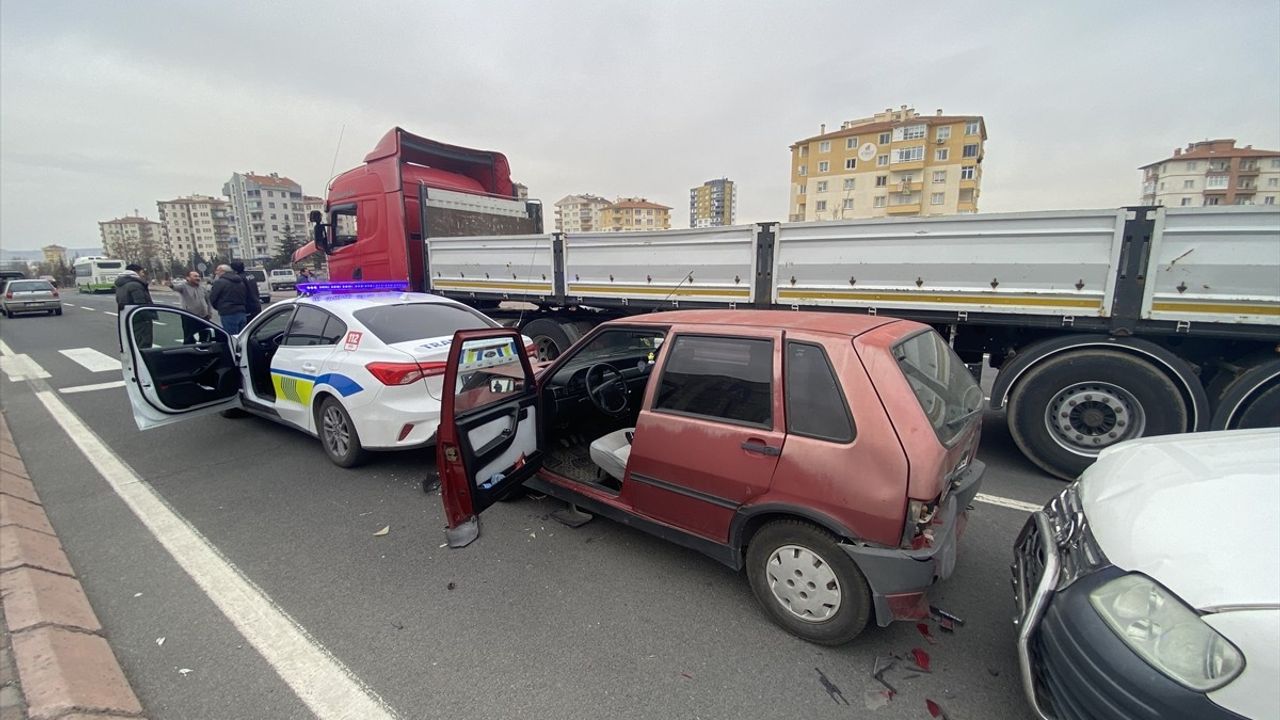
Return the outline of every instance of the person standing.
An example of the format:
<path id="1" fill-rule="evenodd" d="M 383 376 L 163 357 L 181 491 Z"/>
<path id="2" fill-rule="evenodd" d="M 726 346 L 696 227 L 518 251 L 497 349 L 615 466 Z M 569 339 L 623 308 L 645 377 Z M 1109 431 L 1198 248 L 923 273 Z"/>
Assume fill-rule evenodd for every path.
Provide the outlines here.
<path id="1" fill-rule="evenodd" d="M 238 334 L 246 324 L 247 290 L 244 280 L 226 264 L 220 264 L 215 271 L 215 279 L 209 294 L 209 304 L 218 312 L 223 329 L 232 334 Z"/>
<path id="2" fill-rule="evenodd" d="M 250 275 L 245 272 L 245 267 L 242 261 L 237 260 L 230 262 L 231 269 L 242 278 L 246 286 L 246 322 L 261 313 L 262 308 L 260 295 L 256 280 Z"/>
<path id="3" fill-rule="evenodd" d="M 149 289 L 145 269 L 137 263 L 130 263 L 116 280 L 114 286 L 117 305 L 117 313 L 123 313 L 127 306 L 138 305 L 154 305 Z M 143 311 L 134 314 L 132 322 L 134 336 L 139 348 L 151 348 L 153 341 L 153 322 L 156 318 L 155 311 Z"/>
<path id="4" fill-rule="evenodd" d="M 173 282 L 171 287 L 180 296 L 182 309 L 208 322 L 212 317 L 212 309 L 209 303 L 209 290 L 203 285 L 201 274 L 193 269 L 187 274 L 183 280 Z M 182 315 L 183 334 L 183 344 L 192 344 L 197 342 L 202 326 L 192 318 Z"/>

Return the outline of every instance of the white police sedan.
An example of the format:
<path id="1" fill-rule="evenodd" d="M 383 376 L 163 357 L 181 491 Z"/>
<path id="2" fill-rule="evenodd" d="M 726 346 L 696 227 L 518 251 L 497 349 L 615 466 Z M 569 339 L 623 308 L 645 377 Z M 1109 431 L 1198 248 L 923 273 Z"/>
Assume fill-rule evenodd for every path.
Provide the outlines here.
<path id="1" fill-rule="evenodd" d="M 245 411 L 290 425 L 318 437 L 331 461 L 346 468 L 359 464 L 368 449 L 389 450 L 417 447 L 432 442 L 438 425 L 445 356 L 456 330 L 498 327 L 496 322 L 463 304 L 434 295 L 401 291 L 403 283 L 312 283 L 300 297 L 271 305 L 233 337 L 216 325 L 172 306 L 131 306 L 117 318 L 123 349 L 123 374 L 137 426 L 144 430 L 219 411 L 231 414 Z"/>

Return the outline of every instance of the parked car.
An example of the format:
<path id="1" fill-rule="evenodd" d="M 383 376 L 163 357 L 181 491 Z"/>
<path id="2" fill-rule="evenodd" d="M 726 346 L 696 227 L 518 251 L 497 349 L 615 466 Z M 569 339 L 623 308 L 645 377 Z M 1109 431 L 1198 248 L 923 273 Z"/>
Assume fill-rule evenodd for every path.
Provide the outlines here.
<path id="1" fill-rule="evenodd" d="M 434 441 L 439 418 L 445 355 L 457 329 L 494 328 L 498 324 L 467 306 L 435 295 L 393 292 L 306 295 L 270 305 L 234 338 L 215 325 L 172 306 L 140 306 L 127 309 L 117 320 L 125 355 L 123 372 L 137 427 L 144 430 L 212 412 L 244 410 L 318 436 L 328 459 L 345 468 L 358 464 L 369 449 L 392 450 L 418 447 Z"/>
<path id="2" fill-rule="evenodd" d="M 40 312 L 59 316 L 63 314 L 62 305 L 58 291 L 49 281 L 37 279 L 17 279 L 8 281 L 5 285 L 0 305 L 6 317 L 11 318 L 20 313 Z"/>
<path id="3" fill-rule="evenodd" d="M 521 485 L 704 553 L 732 568 L 744 569 L 764 613 L 787 631 L 812 642 L 831 645 L 852 641 L 873 618 L 878 624 L 928 617 L 927 589 L 955 568 L 957 541 L 969 503 L 977 492 L 984 467 L 976 458 L 983 395 L 968 371 L 939 335 L 926 325 L 884 317 L 814 312 L 702 310 L 657 313 L 610 321 L 597 327 L 535 376 L 516 330 L 468 330 L 455 334 L 444 371 L 444 398 L 437 450 L 450 546 L 464 546 L 479 536 L 478 513 Z"/>
<path id="4" fill-rule="evenodd" d="M 294 289 L 296 281 L 296 274 L 291 270 L 287 268 L 283 269 L 274 269 L 269 272 L 269 286 L 271 291 Z"/>
<path id="5" fill-rule="evenodd" d="M 1111 718 L 1280 718 L 1276 681 L 1280 670 L 1280 429 L 1215 432 L 1135 440 L 1104 450 L 1094 464 L 1041 511 L 1033 513 L 1016 542 L 1013 567 L 1022 684 L 1037 717 L 1044 719 Z"/>

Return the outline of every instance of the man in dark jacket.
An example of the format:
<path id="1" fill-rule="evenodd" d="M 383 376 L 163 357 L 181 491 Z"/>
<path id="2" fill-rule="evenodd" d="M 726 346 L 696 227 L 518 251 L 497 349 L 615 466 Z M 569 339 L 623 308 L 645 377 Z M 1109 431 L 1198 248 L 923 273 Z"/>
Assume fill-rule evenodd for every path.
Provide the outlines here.
<path id="1" fill-rule="evenodd" d="M 250 275 L 245 273 L 245 267 L 243 262 L 238 260 L 230 262 L 230 266 L 235 273 L 239 275 L 246 285 L 246 321 L 250 320 L 260 313 L 262 309 L 260 293 L 255 279 Z"/>
<path id="2" fill-rule="evenodd" d="M 247 287 L 243 279 L 231 269 L 230 265 L 222 264 L 215 269 L 215 278 L 211 288 L 209 298 L 210 305 L 218 312 L 222 327 L 232 335 L 241 331 L 246 323 L 247 297 Z"/>
<path id="3" fill-rule="evenodd" d="M 114 285 L 118 313 L 123 313 L 126 306 L 154 304 L 148 286 L 145 269 L 140 264 L 132 263 L 127 265 L 125 271 L 117 277 Z M 156 318 L 155 311 L 143 311 L 134 314 L 132 321 L 133 334 L 139 348 L 148 348 L 152 346 L 153 338 L 153 322 Z"/>

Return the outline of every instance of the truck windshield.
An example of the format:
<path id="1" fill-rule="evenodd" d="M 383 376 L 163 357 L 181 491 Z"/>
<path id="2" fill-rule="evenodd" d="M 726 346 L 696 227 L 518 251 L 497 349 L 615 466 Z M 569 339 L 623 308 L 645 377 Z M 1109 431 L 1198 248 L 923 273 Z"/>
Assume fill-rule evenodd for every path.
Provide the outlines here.
<path id="1" fill-rule="evenodd" d="M 498 327 L 496 323 L 478 312 L 466 307 L 447 304 L 427 303 L 412 303 L 371 307 L 354 312 L 354 317 L 380 340 L 388 345 L 408 341 L 451 335 L 458 330 Z"/>
<path id="2" fill-rule="evenodd" d="M 980 388 L 969 371 L 938 333 L 930 330 L 916 334 L 901 341 L 893 347 L 893 354 L 941 442 L 946 445 L 951 443 L 967 425 L 967 421 L 980 411 L 983 396 Z"/>

